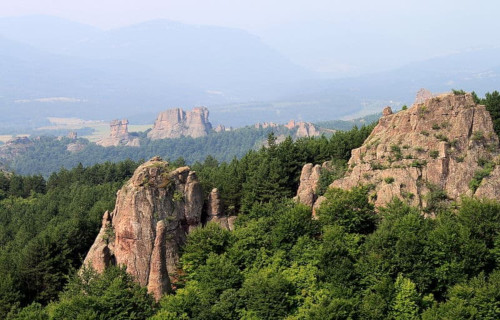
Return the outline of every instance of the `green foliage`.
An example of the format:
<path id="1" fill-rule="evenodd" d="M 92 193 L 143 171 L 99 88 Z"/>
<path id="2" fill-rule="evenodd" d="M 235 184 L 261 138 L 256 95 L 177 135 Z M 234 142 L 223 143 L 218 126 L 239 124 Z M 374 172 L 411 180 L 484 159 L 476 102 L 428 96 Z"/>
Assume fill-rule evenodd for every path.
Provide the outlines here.
<path id="1" fill-rule="evenodd" d="M 419 319 L 419 302 L 420 298 L 415 285 L 410 279 L 404 278 L 400 273 L 396 279 L 395 286 L 395 296 L 391 312 L 392 318 L 396 320 L 415 320 Z"/>
<path id="2" fill-rule="evenodd" d="M 494 169 L 495 167 L 495 163 L 493 162 L 488 162 L 484 163 L 480 163 L 480 164 L 483 168 L 475 172 L 473 177 L 469 184 L 469 188 L 474 192 L 478 189 L 483 179 L 489 176 Z"/>
<path id="3" fill-rule="evenodd" d="M 217 186 L 223 197 L 226 213 L 239 213 L 234 232 L 227 231 L 212 222 L 191 232 L 182 251 L 179 277 L 174 294 L 163 296 L 159 305 L 120 268 L 111 268 L 101 275 L 85 268 L 80 276 L 67 277 L 78 269 L 97 233 L 103 211 L 112 209 L 116 191 L 133 171 L 136 163 L 106 164 L 88 168 L 81 166 L 53 174 L 40 190 L 34 183 L 24 194 L 25 177 L 16 180 L 0 179 L 0 188 L 6 196 L 0 203 L 0 317 L 10 319 L 209 319 L 417 319 L 497 319 L 499 310 L 500 204 L 492 200 L 463 199 L 454 209 L 446 206 L 446 195 L 438 188 L 428 184 L 427 211 L 434 213 L 432 220 L 424 217 L 421 211 L 397 199 L 376 211 L 368 200 L 369 188 L 359 187 L 352 190 L 329 189 L 325 193 L 326 199 L 317 211 L 319 220 L 311 219 L 311 210 L 290 200 L 296 191 L 300 171 L 304 163 L 318 163 L 334 159 L 334 169 L 340 173 L 352 147 L 361 145 L 369 132 L 365 127 L 347 132 L 328 137 L 287 140 L 280 144 L 274 143 L 227 163 L 212 157 L 193 165 L 206 192 Z"/>
<path id="4" fill-rule="evenodd" d="M 94 318 L 107 319 L 144 319 L 154 314 L 155 303 L 153 297 L 147 293 L 146 288 L 140 287 L 124 269 L 113 267 L 109 267 L 101 274 L 97 274 L 94 270 L 90 269 L 84 268 L 81 275 L 76 275 L 72 278 L 67 287 L 60 297 L 60 301 L 50 304 L 47 308 L 50 319 L 90 319 Z"/>
<path id="5" fill-rule="evenodd" d="M 183 248 L 183 253 L 181 261 L 184 270 L 188 272 L 190 275 L 194 276 L 198 267 L 203 265 L 211 253 L 220 254 L 229 246 L 232 240 L 232 236 L 230 232 L 222 228 L 217 224 L 213 223 L 209 223 L 204 227 L 199 227 L 192 231 L 188 236 L 186 243 Z"/>
<path id="6" fill-rule="evenodd" d="M 386 177 L 385 179 L 384 177 L 384 182 L 388 184 L 391 184 L 396 180 L 392 177 Z"/>
<path id="7" fill-rule="evenodd" d="M 422 315 L 422 319 L 426 320 L 437 319 L 484 319 L 492 320 L 500 318 L 500 271 L 496 270 L 487 277 L 482 273 L 469 281 L 453 286 L 450 290 L 448 299 L 445 303 L 435 304 L 432 308 L 425 311 Z"/>
<path id="8" fill-rule="evenodd" d="M 490 114 L 492 118 L 493 123 L 496 134 L 500 136 L 500 94 L 498 91 L 494 91 L 491 93 L 486 93 L 485 98 L 480 100 L 481 104 L 485 105 L 487 110 Z"/>
<path id="9" fill-rule="evenodd" d="M 465 95 L 466 93 L 464 90 L 460 89 L 461 90 L 452 89 L 453 94 L 456 95 Z"/>
<path id="10" fill-rule="evenodd" d="M 431 150 L 430 152 L 429 150 L 429 156 L 434 159 L 436 159 L 439 155 L 439 151 L 435 150 Z"/>
<path id="11" fill-rule="evenodd" d="M 294 306 L 292 298 L 294 291 L 293 285 L 280 274 L 274 274 L 266 271 L 262 271 L 257 273 L 250 275 L 243 284 L 241 291 L 241 297 L 245 303 L 243 312 L 244 318 L 251 315 L 260 319 L 280 319 L 293 309 Z"/>
<path id="12" fill-rule="evenodd" d="M 130 161 L 115 164 L 106 163 L 87 168 L 79 166 L 72 170 L 62 170 L 51 175 L 47 182 L 41 177 L 23 177 L 14 175 L 9 177 L 14 179 L 15 183 L 9 183 L 5 193 L 9 197 L 0 201 L 0 272 L 2 276 L 0 282 L 0 318 L 5 318 L 7 312 L 13 307 L 21 307 L 37 302 L 43 305 L 56 299 L 67 282 L 67 276 L 74 270 L 80 267 L 83 259 L 98 233 L 103 212 L 113 209 L 117 190 L 121 187 L 124 180 L 131 176 L 137 164 Z M 28 189 L 19 193 L 19 184 Z"/>
<path id="13" fill-rule="evenodd" d="M 320 196 L 324 194 L 332 182 L 344 176 L 345 172 L 347 168 L 347 163 L 343 160 L 333 160 L 329 162 L 329 167 L 321 169 L 320 177 L 317 188 L 316 193 Z"/>
<path id="14" fill-rule="evenodd" d="M 333 224 L 337 224 L 345 228 L 346 232 L 354 232 L 364 234 L 370 233 L 374 230 L 378 218 L 375 214 L 373 205 L 368 200 L 368 189 L 358 187 L 349 191 L 341 189 L 333 188 L 328 190 L 325 195 L 326 199 L 317 211 L 321 223 L 326 225 Z"/>
<path id="15" fill-rule="evenodd" d="M 472 136 L 472 140 L 475 141 L 480 141 L 484 139 L 484 132 L 482 131 L 474 131 Z"/>

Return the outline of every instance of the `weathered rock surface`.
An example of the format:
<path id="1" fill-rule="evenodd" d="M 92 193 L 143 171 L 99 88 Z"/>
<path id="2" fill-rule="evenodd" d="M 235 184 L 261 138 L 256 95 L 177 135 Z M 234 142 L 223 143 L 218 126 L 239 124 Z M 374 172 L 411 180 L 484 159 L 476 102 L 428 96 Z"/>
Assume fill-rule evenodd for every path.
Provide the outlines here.
<path id="1" fill-rule="evenodd" d="M 100 140 L 95 143 L 105 147 L 118 146 L 123 146 L 138 147 L 140 146 L 140 142 L 138 138 L 134 138 L 128 131 L 128 122 L 127 118 L 122 120 L 114 120 L 110 122 L 110 132 L 109 136 Z"/>
<path id="2" fill-rule="evenodd" d="M 297 130 L 296 135 L 295 133 L 296 138 L 307 137 L 319 136 L 320 132 L 312 123 L 300 121 L 298 122 L 291 120 L 285 127 L 291 130 L 297 129 L 295 130 Z"/>
<path id="3" fill-rule="evenodd" d="M 86 145 L 82 143 L 76 142 L 75 143 L 71 143 L 67 145 L 66 149 L 70 152 L 75 153 L 75 152 L 79 152 L 85 149 Z"/>
<path id="4" fill-rule="evenodd" d="M 24 153 L 31 147 L 35 144 L 30 138 L 26 137 L 14 137 L 5 143 L 4 145 L 0 146 L 0 159 L 4 159 L 8 162 L 14 159 L 18 156 Z"/>
<path id="5" fill-rule="evenodd" d="M 317 165 L 313 166 L 313 164 L 309 163 L 303 166 L 301 173 L 299 188 L 298 187 L 297 195 L 295 199 L 299 202 L 312 208 L 317 198 L 317 194 L 316 192 L 320 177 L 321 173 L 321 166 Z"/>
<path id="6" fill-rule="evenodd" d="M 280 125 L 273 122 L 265 122 L 263 123 L 258 123 L 253 126 L 257 129 L 277 128 Z"/>
<path id="7" fill-rule="evenodd" d="M 475 172 L 481 169 L 485 162 L 493 161 L 498 153 L 498 138 L 494 132 L 491 118 L 484 106 L 476 104 L 470 94 L 460 95 L 444 94 L 413 105 L 407 110 L 383 116 L 371 134 L 360 148 L 353 150 L 349 165 L 349 170 L 345 177 L 336 181 L 330 186 L 348 189 L 360 185 L 374 185 L 374 190 L 371 196 L 376 206 L 382 206 L 391 201 L 393 197 L 399 197 L 414 205 L 426 208 L 429 197 L 425 196 L 433 189 L 437 187 L 445 192 L 449 199 L 458 200 L 461 195 L 473 196 L 473 192 L 469 186 Z M 475 195 L 494 198 L 498 198 L 500 187 L 500 173 L 498 167 L 489 178 L 484 179 Z"/>
<path id="8" fill-rule="evenodd" d="M 153 140 L 172 138 L 178 138 L 183 136 L 196 138 L 206 136 L 212 130 L 212 126 L 208 119 L 209 115 L 209 110 L 205 107 L 198 107 L 190 111 L 184 111 L 180 108 L 170 109 L 160 113 L 155 122 L 153 129 L 148 133 L 148 137 Z"/>
<path id="9" fill-rule="evenodd" d="M 207 222 L 213 222 L 219 224 L 223 228 L 229 230 L 234 230 L 234 219 L 237 217 L 229 217 L 225 215 L 223 210 L 223 206 L 220 194 L 217 188 L 214 188 L 209 195 L 208 199 L 207 208 Z"/>
<path id="10" fill-rule="evenodd" d="M 201 186 L 194 172 L 187 167 L 183 167 L 171 170 L 166 162 L 162 161 L 158 156 L 142 165 L 136 170 L 133 176 L 117 194 L 115 209 L 110 213 L 106 212 L 103 217 L 102 227 L 84 262 L 85 265 L 92 265 L 99 273 L 111 264 L 122 265 L 126 266 L 127 270 L 141 286 L 147 286 L 149 291 L 158 299 L 162 295 L 170 290 L 169 276 L 175 278 L 179 256 L 179 248 L 185 242 L 186 236 L 191 229 L 200 225 L 203 202 Z"/>
<path id="11" fill-rule="evenodd" d="M 227 127 L 223 125 L 220 124 L 218 125 L 214 128 L 214 131 L 218 133 L 227 131 L 231 131 L 234 129 L 231 127 Z"/>
<path id="12" fill-rule="evenodd" d="M 418 104 L 423 103 L 427 100 L 432 98 L 435 96 L 430 91 L 424 88 L 422 88 L 417 92 L 415 102 L 413 103 Z"/>

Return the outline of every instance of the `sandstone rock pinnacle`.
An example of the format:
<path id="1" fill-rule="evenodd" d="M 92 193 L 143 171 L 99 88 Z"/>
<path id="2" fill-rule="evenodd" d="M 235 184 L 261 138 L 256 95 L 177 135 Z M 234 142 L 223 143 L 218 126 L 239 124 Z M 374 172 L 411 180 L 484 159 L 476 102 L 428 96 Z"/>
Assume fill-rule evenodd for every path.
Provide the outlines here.
<path id="1" fill-rule="evenodd" d="M 206 136 L 212 130 L 212 126 L 208 119 L 209 115 L 209 110 L 205 107 L 198 107 L 190 111 L 184 111 L 180 108 L 170 109 L 160 113 L 155 122 L 153 129 L 148 134 L 148 138 L 154 140 L 170 138 L 178 138 L 183 136 L 196 138 Z"/>
<path id="2" fill-rule="evenodd" d="M 137 168 L 133 176 L 117 194 L 115 209 L 110 213 L 106 212 L 103 217 L 102 227 L 94 243 L 85 258 L 84 265 L 92 265 L 99 273 L 111 264 L 122 265 L 126 266 L 127 270 L 140 285 L 145 286 L 157 299 L 170 290 L 170 277 L 176 276 L 180 247 L 184 242 L 189 231 L 200 224 L 203 202 L 203 196 L 201 186 L 194 172 L 187 167 L 171 169 L 167 163 L 156 157 Z"/>
<path id="3" fill-rule="evenodd" d="M 129 134 L 128 129 L 128 122 L 127 118 L 122 120 L 114 120 L 110 122 L 110 132 L 109 136 L 100 140 L 95 143 L 104 147 L 119 146 L 127 146 L 136 147 L 140 146 L 139 138 L 134 138 Z"/>

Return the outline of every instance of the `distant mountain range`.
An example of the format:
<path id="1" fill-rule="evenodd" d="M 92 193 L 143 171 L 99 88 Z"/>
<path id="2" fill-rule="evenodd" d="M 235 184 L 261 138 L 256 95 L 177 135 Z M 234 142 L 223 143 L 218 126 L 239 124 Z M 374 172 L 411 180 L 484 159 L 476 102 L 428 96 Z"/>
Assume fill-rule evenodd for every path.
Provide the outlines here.
<path id="1" fill-rule="evenodd" d="M 467 51 L 411 64 L 396 70 L 343 79 L 325 79 L 324 75 L 300 67 L 250 33 L 241 30 L 221 27 L 187 25 L 164 20 L 159 20 L 107 31 L 53 17 L 43 16 L 13 18 L 0 18 L 0 123 L 1 131 L 20 132 L 46 124 L 45 118 L 49 116 L 107 120 L 126 117 L 133 123 L 149 123 L 159 111 L 173 107 L 210 106 L 212 122 L 235 126 L 267 121 L 283 123 L 291 119 L 310 121 L 321 121 L 356 115 L 360 116 L 380 111 L 384 105 L 390 104 L 396 107 L 411 103 L 417 90 L 423 87 L 435 92 L 448 91 L 453 87 L 481 93 L 500 88 L 500 48 L 492 48 Z"/>

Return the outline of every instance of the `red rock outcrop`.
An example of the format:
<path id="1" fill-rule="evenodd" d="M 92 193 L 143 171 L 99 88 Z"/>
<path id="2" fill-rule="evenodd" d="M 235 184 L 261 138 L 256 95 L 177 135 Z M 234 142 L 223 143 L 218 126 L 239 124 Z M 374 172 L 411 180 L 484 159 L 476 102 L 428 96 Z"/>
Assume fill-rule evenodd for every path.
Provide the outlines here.
<path id="1" fill-rule="evenodd" d="M 494 132 L 491 118 L 484 106 L 476 104 L 470 94 L 444 94 L 413 105 L 412 107 L 394 114 L 388 114 L 382 117 L 377 125 L 361 147 L 352 151 L 348 172 L 344 178 L 334 181 L 331 187 L 349 189 L 358 185 L 373 185 L 374 189 L 371 197 L 376 206 L 384 206 L 396 196 L 412 204 L 426 209 L 429 199 L 428 195 L 434 187 L 443 190 L 449 199 L 458 200 L 461 195 L 473 196 L 473 190 L 468 186 L 476 171 L 481 170 L 484 163 L 493 161 L 499 152 L 497 136 Z M 489 177 L 483 180 L 476 193 L 479 196 L 498 198 L 500 187 L 500 173 L 498 167 Z"/>
<path id="2" fill-rule="evenodd" d="M 209 195 L 208 199 L 207 208 L 207 222 L 213 222 L 219 224 L 223 228 L 229 230 L 234 230 L 234 221 L 235 217 L 229 217 L 224 214 L 222 202 L 218 189 L 214 188 Z"/>
<path id="3" fill-rule="evenodd" d="M 218 125 L 214 128 L 214 131 L 218 133 L 228 131 L 232 131 L 233 128 L 231 127 L 227 127 L 223 125 L 220 124 Z"/>
<path id="4" fill-rule="evenodd" d="M 296 138 L 307 137 L 319 136 L 320 132 L 312 123 L 300 121 L 298 122 L 291 120 L 285 127 L 289 129 L 289 130 L 293 130 L 295 129 L 297 130 L 296 135 L 295 133 Z"/>
<path id="5" fill-rule="evenodd" d="M 20 137 L 15 137 L 7 141 L 4 145 L 0 146 L 0 159 L 4 159 L 8 162 L 14 159 L 18 156 L 26 152 L 30 148 L 34 145 L 34 142 L 29 138 L 25 136 Z"/>
<path id="6" fill-rule="evenodd" d="M 140 143 L 139 139 L 131 136 L 128 131 L 128 122 L 127 118 L 122 120 L 114 120 L 110 122 L 110 133 L 108 137 L 100 140 L 95 143 L 105 147 L 118 146 L 122 146 L 139 147 Z"/>
<path id="7" fill-rule="evenodd" d="M 212 130 L 212 126 L 208 119 L 209 115 L 209 110 L 205 107 L 198 107 L 190 111 L 184 111 L 180 108 L 170 109 L 160 113 L 155 121 L 153 129 L 148 134 L 148 138 L 154 140 L 170 138 L 178 138 L 183 136 L 196 138 L 206 136 Z"/>
<path id="8" fill-rule="evenodd" d="M 279 127 L 279 125 L 273 122 L 265 122 L 263 123 L 258 123 L 253 126 L 257 129 L 259 129 L 275 128 Z"/>
<path id="9" fill-rule="evenodd" d="M 313 164 L 309 163 L 302 168 L 299 187 L 295 198 L 297 201 L 312 208 L 317 198 L 317 194 L 316 192 L 320 177 L 321 173 L 321 166 L 317 165 L 313 166 Z"/>
<path id="10" fill-rule="evenodd" d="M 133 176 L 117 194 L 115 209 L 110 213 L 106 212 L 103 217 L 101 229 L 93 245 L 85 258 L 84 265 L 92 265 L 99 273 L 111 264 L 122 265 L 126 266 L 127 270 L 140 285 L 147 286 L 149 290 L 157 299 L 170 290 L 169 276 L 176 274 L 180 246 L 184 243 L 188 232 L 200 224 L 203 202 L 203 196 L 200 184 L 195 173 L 187 167 L 183 167 L 172 170 L 166 162 L 162 161 L 158 156 L 138 167 Z"/>

